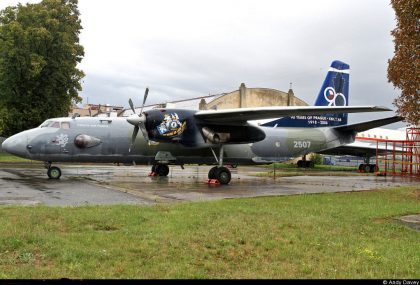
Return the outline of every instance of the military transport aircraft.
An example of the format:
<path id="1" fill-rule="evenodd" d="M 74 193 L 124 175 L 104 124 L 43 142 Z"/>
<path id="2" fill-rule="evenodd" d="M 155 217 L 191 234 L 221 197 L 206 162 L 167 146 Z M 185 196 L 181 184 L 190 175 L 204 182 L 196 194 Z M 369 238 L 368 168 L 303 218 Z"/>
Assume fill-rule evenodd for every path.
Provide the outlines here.
<path id="1" fill-rule="evenodd" d="M 297 106 L 248 108 L 198 111 L 194 110 L 161 108 L 142 112 L 149 92 L 146 88 L 140 113 L 136 114 L 132 100 L 128 101 L 134 114 L 127 118 L 101 117 L 75 117 L 48 119 L 38 127 L 17 134 L 4 141 L 2 146 L 5 151 L 22 157 L 45 162 L 48 176 L 52 179 L 58 179 L 61 175 L 61 170 L 57 166 L 52 166 L 52 162 L 90 162 L 144 164 L 152 165 L 152 171 L 160 176 L 167 176 L 169 172 L 168 165 L 203 164 L 215 165 L 208 173 L 209 179 L 217 179 L 222 184 L 228 184 L 231 179 L 230 170 L 223 164 L 267 164 L 279 161 L 283 161 L 312 152 L 316 152 L 337 147 L 344 144 L 354 142 L 356 131 L 380 126 L 395 121 L 395 117 L 351 125 L 343 124 L 339 117 L 344 113 L 392 111 L 388 108 L 373 106 L 339 106 L 338 101 L 344 97 L 338 91 L 337 84 L 348 84 L 342 74 L 348 74 L 348 65 L 339 61 L 334 61 L 331 66 L 319 95 L 333 103 L 328 106 Z M 337 123 L 333 126 L 315 128 L 258 126 L 248 121 L 283 117 L 287 116 L 310 116 L 315 120 L 321 116 Z"/>

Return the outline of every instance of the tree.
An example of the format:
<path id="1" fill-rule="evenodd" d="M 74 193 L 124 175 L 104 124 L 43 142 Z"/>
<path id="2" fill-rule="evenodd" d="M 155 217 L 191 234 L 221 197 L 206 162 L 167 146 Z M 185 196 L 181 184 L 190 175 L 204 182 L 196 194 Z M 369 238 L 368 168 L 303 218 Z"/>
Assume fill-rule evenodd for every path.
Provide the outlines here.
<path id="1" fill-rule="evenodd" d="M 322 165 L 323 163 L 323 156 L 319 154 L 315 153 L 312 153 L 310 157 L 310 161 L 313 161 L 315 165 Z"/>
<path id="2" fill-rule="evenodd" d="M 419 18 L 420 14 L 420 6 L 418 0 L 390 0 L 395 11 L 397 23 L 396 27 L 391 33 L 394 38 L 395 50 L 394 57 L 388 61 L 388 79 L 393 85 L 401 90 L 400 96 L 394 100 L 394 105 L 398 108 L 397 113 L 405 118 L 406 121 L 417 126 L 420 122 L 420 68 L 419 62 L 420 48 L 420 34 L 419 36 L 420 24 Z"/>
<path id="3" fill-rule="evenodd" d="M 37 4 L 18 5 L 14 7 L 6 7 L 0 14 L 0 128 L 5 136 L 36 126 L 46 119 L 52 117 L 67 116 L 71 103 L 82 101 L 77 92 L 82 90 L 80 83 L 85 74 L 77 68 L 84 55 L 84 49 L 79 43 L 79 35 L 82 28 L 77 4 L 79 0 L 44 0 Z"/>

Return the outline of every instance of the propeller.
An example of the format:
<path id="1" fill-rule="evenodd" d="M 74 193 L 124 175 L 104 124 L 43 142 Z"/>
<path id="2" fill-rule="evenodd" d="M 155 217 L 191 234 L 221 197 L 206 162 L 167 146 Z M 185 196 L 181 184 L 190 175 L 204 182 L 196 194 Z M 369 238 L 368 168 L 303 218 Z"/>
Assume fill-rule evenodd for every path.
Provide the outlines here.
<path id="1" fill-rule="evenodd" d="M 134 105 L 130 97 L 129 102 L 130 107 L 133 112 L 133 115 L 129 116 L 127 119 L 128 122 L 134 126 L 134 128 L 131 140 L 129 151 L 130 153 L 133 146 L 139 130 L 140 129 L 144 138 L 148 143 L 149 139 L 145 125 L 146 121 L 146 115 L 143 111 L 146 100 L 148 95 L 149 89 L 150 88 L 146 88 L 144 96 L 142 105 L 140 110 L 140 114 L 136 114 L 134 107 Z"/>

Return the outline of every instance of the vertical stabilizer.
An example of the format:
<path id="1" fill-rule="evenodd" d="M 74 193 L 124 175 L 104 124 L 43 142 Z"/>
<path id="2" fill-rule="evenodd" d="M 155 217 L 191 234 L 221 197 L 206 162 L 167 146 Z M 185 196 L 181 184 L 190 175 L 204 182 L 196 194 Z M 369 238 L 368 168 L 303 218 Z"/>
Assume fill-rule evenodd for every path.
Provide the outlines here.
<path id="1" fill-rule="evenodd" d="M 315 106 L 348 106 L 349 100 L 349 73 L 350 69 L 349 64 L 336 60 L 332 62 L 321 88 L 315 101 Z M 316 127 L 335 126 L 346 125 L 348 120 L 348 116 L 347 112 L 342 114 L 307 116 L 297 116 L 285 117 L 263 124 L 263 126 L 274 127 Z"/>

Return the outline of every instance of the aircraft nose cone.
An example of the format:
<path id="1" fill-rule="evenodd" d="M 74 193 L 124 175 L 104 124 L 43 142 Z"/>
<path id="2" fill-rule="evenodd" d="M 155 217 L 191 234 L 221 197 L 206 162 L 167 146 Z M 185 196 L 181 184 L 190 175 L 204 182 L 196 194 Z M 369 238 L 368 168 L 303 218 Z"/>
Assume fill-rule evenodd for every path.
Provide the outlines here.
<path id="1" fill-rule="evenodd" d="M 22 134 L 17 134 L 5 140 L 2 144 L 2 150 L 14 155 L 26 158 L 28 155 L 28 153 L 26 148 L 27 142 L 26 136 Z"/>
<path id="2" fill-rule="evenodd" d="M 6 139 L 2 144 L 2 151 L 10 152 L 8 150 L 8 148 L 10 144 L 10 143 L 9 139 Z"/>

